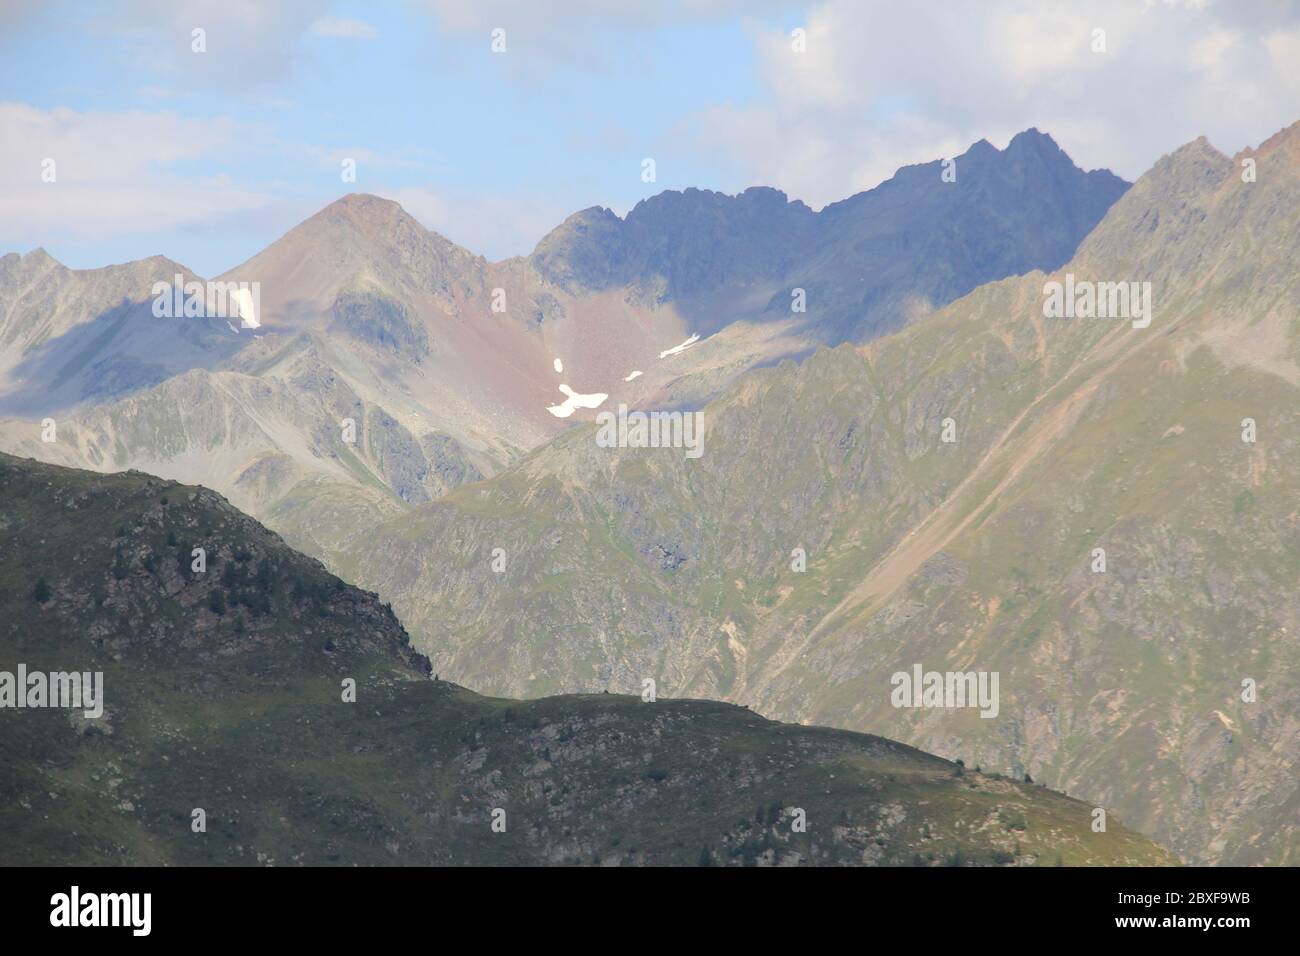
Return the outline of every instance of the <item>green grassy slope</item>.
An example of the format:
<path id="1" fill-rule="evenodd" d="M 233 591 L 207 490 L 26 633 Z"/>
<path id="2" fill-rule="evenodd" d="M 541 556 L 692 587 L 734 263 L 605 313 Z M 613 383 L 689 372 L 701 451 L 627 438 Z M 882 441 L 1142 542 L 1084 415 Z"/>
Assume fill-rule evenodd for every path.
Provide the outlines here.
<path id="1" fill-rule="evenodd" d="M 96 721 L 59 709 L 0 709 L 0 863 L 389 864 L 1152 864 L 1172 861 L 1167 852 L 1112 820 L 1105 834 L 1091 832 L 1091 807 L 1037 786 L 976 772 L 876 736 L 775 723 L 737 706 L 694 700 L 657 700 L 600 693 L 521 702 L 483 697 L 428 674 L 428 662 L 410 649 L 400 624 L 376 597 L 346 585 L 211 492 L 133 473 L 105 476 L 0 456 L 0 669 L 104 671 L 106 713 Z M 190 548 L 207 548 L 207 570 L 190 574 Z M 356 680 L 357 700 L 345 704 L 340 688 L 345 677 Z M 196 807 L 206 811 L 206 833 L 191 830 Z M 505 810 L 505 832 L 491 830 L 495 808 Z M 806 815 L 806 832 L 795 831 L 795 807 Z"/>

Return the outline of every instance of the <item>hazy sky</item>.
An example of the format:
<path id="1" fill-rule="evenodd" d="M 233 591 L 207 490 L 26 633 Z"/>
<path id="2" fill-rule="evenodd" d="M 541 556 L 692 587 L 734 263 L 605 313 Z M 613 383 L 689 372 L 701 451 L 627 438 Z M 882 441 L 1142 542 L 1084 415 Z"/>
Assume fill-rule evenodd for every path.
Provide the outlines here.
<path id="1" fill-rule="evenodd" d="M 366 190 L 396 199 L 428 226 L 490 259 L 528 252 L 544 233 L 580 207 L 605 204 L 622 213 L 648 194 L 688 185 L 734 192 L 749 185 L 773 185 L 817 208 L 882 181 L 901 165 L 954 155 L 982 137 L 1000 147 L 1029 125 L 1051 133 L 1079 164 L 1137 178 L 1157 157 L 1202 134 L 1230 154 L 1300 119 L 1300 4 L 1291 0 L 1107 0 L 1098 3 L 1043 0 L 844 0 L 807 4 L 720 1 L 564 0 L 522 3 L 464 0 L 357 4 L 184 0 L 36 4 L 0 0 L 0 253 L 43 246 L 68 265 L 84 268 L 162 253 L 210 276 L 236 264 L 342 193 Z M 656 161 L 657 182 L 642 182 L 642 159 Z M 340 179 L 343 159 L 356 161 L 356 184 Z M 206 30 L 206 53 L 192 51 L 194 29 Z M 505 29 L 505 53 L 490 50 L 495 28 Z M 794 29 L 806 29 L 806 50 L 793 50 Z M 41 181 L 46 159 L 54 159 L 55 182 Z M 1105 51 L 1095 52 L 1096 30 L 1105 30 Z"/>

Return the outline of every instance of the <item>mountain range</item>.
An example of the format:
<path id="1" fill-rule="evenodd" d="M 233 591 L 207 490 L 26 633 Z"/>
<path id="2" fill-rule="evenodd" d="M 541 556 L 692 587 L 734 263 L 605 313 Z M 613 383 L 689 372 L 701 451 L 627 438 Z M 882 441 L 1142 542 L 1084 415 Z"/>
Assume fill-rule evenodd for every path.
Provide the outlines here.
<path id="1" fill-rule="evenodd" d="M 1163 158 L 1132 186 L 1105 172 L 1078 170 L 1048 136 L 1030 129 L 1000 151 L 981 141 L 953 162 L 907 167 L 881 186 L 816 212 L 774 190 L 663 192 L 621 216 L 596 208 L 569 217 L 527 257 L 491 264 L 423 228 L 392 202 L 354 194 L 331 205 L 219 280 L 261 283 L 259 327 L 238 330 L 223 319 L 157 319 L 149 289 L 188 270 L 161 258 L 101 270 L 69 271 L 41 252 L 0 258 L 0 448 L 64 465 L 111 473 L 128 468 L 215 489 L 336 574 L 388 601 L 436 673 L 481 692 L 514 696 L 634 694 L 651 678 L 665 698 L 710 697 L 747 705 L 770 718 L 882 734 L 950 759 L 1036 780 L 1103 807 L 1195 863 L 1296 863 L 1300 722 L 1297 478 L 1300 123 L 1231 158 L 1199 139 Z M 1003 699 L 998 716 L 891 706 L 890 675 L 915 667 L 1000 672 Z M 705 450 L 601 447 L 591 417 L 617 405 L 702 412 Z M 1047 315 L 1047 289 L 1148 282 L 1150 318 Z M 57 441 L 42 441 L 43 417 L 55 420 Z M 594 397 L 570 415 L 569 393 Z"/>
<path id="2" fill-rule="evenodd" d="M 652 674 L 674 692 L 743 701 L 781 719 L 879 731 L 947 756 L 1008 769 L 1119 808 L 1126 818 L 1197 863 L 1296 862 L 1300 603 L 1300 486 L 1300 276 L 1295 267 L 1300 240 L 1300 125 L 1246 154 L 1229 159 L 1201 139 L 1164 158 L 1123 196 L 1061 269 L 991 282 L 891 336 L 746 374 L 704 409 L 706 451 L 698 460 L 652 448 L 602 449 L 588 425 L 561 436 L 489 481 L 466 487 L 360 536 L 334 561 L 341 574 L 385 594 L 438 669 L 492 692 L 533 695 L 589 687 L 625 688 Z M 961 712 L 901 710 L 890 704 L 891 674 L 942 662 L 943 669 L 1000 671 L 1004 704 L 997 720 Z M 1070 282 L 1150 282 L 1153 320 L 1046 318 L 1046 286 Z M 491 573 L 492 548 L 506 551 L 506 573 Z M 1255 159 L 1259 179 L 1243 182 L 1241 158 Z"/>
<path id="3" fill-rule="evenodd" d="M 772 189 L 751 189 L 734 197 L 694 189 L 647 198 L 622 219 L 604 208 L 581 211 L 540 241 L 532 256 L 492 264 L 422 227 L 397 204 L 368 195 L 346 195 L 216 281 L 259 284 L 259 328 L 243 330 L 223 317 L 158 318 L 153 313 L 155 283 L 207 281 L 163 257 L 88 272 L 65 269 L 42 251 L 0 259 L 0 410 L 4 448 L 90 468 L 134 468 L 215 487 L 312 554 L 327 555 L 340 535 L 499 471 L 568 426 L 560 386 L 637 406 L 697 406 L 748 369 L 829 344 L 868 337 L 921 313 L 994 278 L 1059 265 L 1127 185 L 1106 171 L 1082 172 L 1047 135 L 1030 129 L 999 151 L 982 141 L 955 160 L 958 182 L 942 184 L 940 162 L 906 168 L 885 184 L 816 213 Z M 50 416 L 61 424 L 58 447 L 40 447 L 37 422 Z M 353 421 L 355 442 L 342 439 L 344 420 Z M 792 312 L 797 288 L 807 311 Z"/>

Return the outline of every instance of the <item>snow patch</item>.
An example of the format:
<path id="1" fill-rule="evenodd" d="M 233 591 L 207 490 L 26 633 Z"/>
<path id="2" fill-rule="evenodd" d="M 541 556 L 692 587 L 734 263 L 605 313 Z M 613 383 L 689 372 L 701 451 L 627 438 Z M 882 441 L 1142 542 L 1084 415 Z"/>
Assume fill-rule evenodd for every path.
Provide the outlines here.
<path id="1" fill-rule="evenodd" d="M 699 334 L 694 334 L 689 338 L 676 346 L 659 353 L 660 359 L 680 353 L 694 344 L 699 340 Z"/>
<path id="2" fill-rule="evenodd" d="M 559 418 L 567 418 L 578 408 L 597 408 L 609 397 L 606 393 L 578 394 L 566 384 L 560 384 L 559 388 L 567 397 L 565 401 L 558 405 L 546 406 L 549 412 Z"/>
<path id="3" fill-rule="evenodd" d="M 563 364 L 560 358 L 556 357 L 553 363 L 554 370 L 558 373 L 563 373 Z"/>
<path id="4" fill-rule="evenodd" d="M 236 308 L 237 317 L 241 319 L 241 327 L 253 329 L 259 328 L 261 324 L 256 314 L 254 299 L 249 290 L 241 287 L 233 290 L 230 297 Z"/>
<path id="5" fill-rule="evenodd" d="M 629 382 L 642 375 L 642 371 L 638 370 L 634 370 L 622 380 Z"/>

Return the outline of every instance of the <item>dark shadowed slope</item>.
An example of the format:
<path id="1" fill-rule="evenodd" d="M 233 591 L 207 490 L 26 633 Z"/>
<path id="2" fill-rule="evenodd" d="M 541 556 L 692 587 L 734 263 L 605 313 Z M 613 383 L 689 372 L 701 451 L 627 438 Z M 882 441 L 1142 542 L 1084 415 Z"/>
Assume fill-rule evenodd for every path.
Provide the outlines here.
<path id="1" fill-rule="evenodd" d="M 907 167 L 881 185 L 815 212 L 771 188 L 752 188 L 734 197 L 696 189 L 664 192 L 641 202 L 622 220 L 606 209 L 594 208 L 577 213 L 541 241 L 531 259 L 539 273 L 569 291 L 629 287 L 646 297 L 675 301 L 691 320 L 691 330 L 709 335 L 739 317 L 768 322 L 790 319 L 793 288 L 806 292 L 807 312 L 798 316 L 800 332 L 823 344 L 865 340 L 902 325 L 909 317 L 943 305 L 986 282 L 1039 269 L 1050 270 L 1062 265 L 1129 185 L 1105 169 L 1086 172 L 1077 168 L 1051 137 L 1032 128 L 1015 136 L 1003 151 L 982 140 L 945 167 L 943 160 Z"/>

